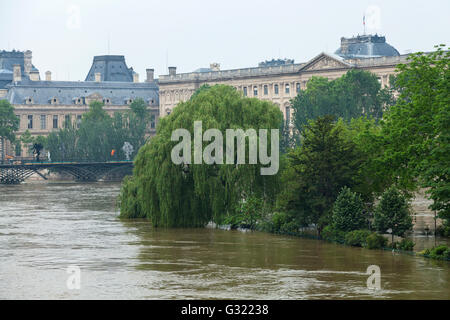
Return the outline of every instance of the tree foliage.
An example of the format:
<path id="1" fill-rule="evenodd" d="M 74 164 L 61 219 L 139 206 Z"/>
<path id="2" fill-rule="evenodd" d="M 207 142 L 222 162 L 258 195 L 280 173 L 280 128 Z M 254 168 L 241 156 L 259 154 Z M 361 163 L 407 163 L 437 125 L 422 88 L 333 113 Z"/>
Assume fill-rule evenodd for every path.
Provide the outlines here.
<path id="1" fill-rule="evenodd" d="M 450 67 L 450 52 L 442 49 L 446 46 L 442 45 L 433 52 L 428 54 L 420 53 L 413 54 L 408 57 L 409 63 L 398 65 L 398 73 L 395 83 L 396 87 L 400 88 L 400 94 L 396 104 L 391 107 L 385 118 L 383 125 L 383 136 L 385 137 L 384 162 L 390 170 L 390 174 L 395 180 L 396 184 L 406 189 L 413 190 L 416 186 L 426 187 L 433 202 L 432 209 L 437 210 L 442 218 L 450 219 L 450 185 L 449 181 L 450 171 Z"/>
<path id="2" fill-rule="evenodd" d="M 333 206 L 332 217 L 332 222 L 335 229 L 342 231 L 351 231 L 366 228 L 368 224 L 368 220 L 364 210 L 364 204 L 360 196 L 356 193 L 351 191 L 348 187 L 344 187 L 339 194 Z"/>
<path id="3" fill-rule="evenodd" d="M 15 133 L 19 128 L 19 119 L 14 113 L 14 108 L 8 101 L 3 99 L 4 100 L 0 100 L 0 138 L 3 138 L 13 142 L 15 141 Z"/>
<path id="4" fill-rule="evenodd" d="M 331 209 L 341 189 L 346 186 L 353 187 L 356 183 L 355 175 L 361 163 L 361 157 L 354 143 L 346 138 L 344 133 L 345 125 L 342 121 L 336 122 L 333 116 L 326 115 L 310 122 L 303 128 L 301 146 L 288 153 L 288 164 L 283 176 L 283 191 L 280 195 L 280 204 L 288 211 L 296 216 L 301 225 L 315 224 L 320 232 L 330 221 Z"/>
<path id="5" fill-rule="evenodd" d="M 364 116 L 375 119 L 381 119 L 383 112 L 385 106 L 393 103 L 392 95 L 389 89 L 381 89 L 381 86 L 374 74 L 366 71 L 353 69 L 341 77 L 334 80 L 330 80 L 322 77 L 312 77 L 308 84 L 307 89 L 301 91 L 292 101 L 292 105 L 294 112 L 294 124 L 299 131 L 311 120 L 315 119 L 320 116 L 329 115 L 333 115 L 337 118 L 341 118 L 348 122 L 353 118 L 358 118 Z"/>
<path id="6" fill-rule="evenodd" d="M 94 161 L 125 160 L 125 155 L 122 149 L 125 142 L 129 142 L 133 146 L 134 150 L 138 150 L 146 141 L 146 131 L 150 118 L 145 101 L 141 99 L 135 99 L 130 106 L 130 110 L 126 112 L 115 112 L 112 117 L 103 109 L 104 103 L 97 101 L 90 102 L 89 111 L 84 114 L 78 128 L 70 121 L 64 125 L 64 128 L 49 134 L 45 144 L 46 149 L 50 151 L 52 160 L 60 161 L 69 160 L 87 160 Z M 114 156 L 111 155 L 112 150 L 115 150 Z"/>
<path id="7" fill-rule="evenodd" d="M 374 212 L 374 226 L 378 232 L 385 233 L 390 229 L 392 236 L 392 243 L 394 235 L 403 236 L 405 232 L 412 229 L 412 219 L 407 199 L 397 188 L 391 187 L 384 192 L 379 203 Z"/>
<path id="8" fill-rule="evenodd" d="M 120 197 L 121 207 L 121 216 L 130 218 L 143 217 L 149 218 L 153 226 L 172 227 L 189 227 L 202 226 L 209 221 L 221 223 L 231 216 L 239 213 L 241 200 L 256 197 L 268 202 L 273 201 L 277 186 L 277 176 L 260 176 L 261 165 L 247 164 L 173 164 L 171 157 L 171 150 L 178 143 L 171 140 L 172 131 L 181 128 L 188 129 L 192 138 L 194 121 L 202 121 L 203 132 L 211 128 L 219 129 L 225 137 L 225 129 L 245 129 L 278 129 L 282 119 L 282 114 L 276 106 L 269 102 L 251 98 L 244 98 L 233 88 L 222 84 L 211 87 L 202 87 L 188 101 L 178 104 L 171 114 L 161 119 L 155 136 L 140 150 L 136 159 L 133 177 L 127 180 L 123 185 Z M 209 143 L 203 141 L 203 148 Z"/>
<path id="9" fill-rule="evenodd" d="M 4 147 L 6 139 L 13 143 L 15 142 L 15 133 L 19 128 L 19 119 L 14 113 L 14 109 L 12 105 L 6 100 L 0 100 L 0 139 Z M 0 154 L 1 159 L 3 160 L 5 156 L 5 148 L 2 149 L 2 154 Z"/>

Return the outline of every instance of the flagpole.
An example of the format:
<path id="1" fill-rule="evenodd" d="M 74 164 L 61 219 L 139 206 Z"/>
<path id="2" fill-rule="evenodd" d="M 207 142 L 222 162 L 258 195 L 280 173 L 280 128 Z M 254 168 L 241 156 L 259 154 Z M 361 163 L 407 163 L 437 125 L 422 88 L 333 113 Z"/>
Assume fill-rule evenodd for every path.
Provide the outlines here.
<path id="1" fill-rule="evenodd" d="M 365 22 L 365 15 L 363 15 L 363 25 L 364 31 L 363 35 L 366 35 Z"/>

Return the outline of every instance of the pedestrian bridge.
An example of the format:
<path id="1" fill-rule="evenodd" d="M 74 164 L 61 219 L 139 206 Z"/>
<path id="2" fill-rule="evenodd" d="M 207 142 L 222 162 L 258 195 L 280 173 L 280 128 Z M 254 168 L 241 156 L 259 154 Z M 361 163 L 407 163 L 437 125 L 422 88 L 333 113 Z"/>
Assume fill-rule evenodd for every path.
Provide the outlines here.
<path id="1" fill-rule="evenodd" d="M 73 176 L 76 181 L 97 181 L 108 178 L 117 174 L 125 175 L 126 174 L 131 174 L 133 166 L 133 161 L 129 160 L 119 161 L 95 162 L 77 161 L 47 162 L 41 162 L 22 160 L 4 164 L 6 163 L 0 164 L 0 184 L 17 184 L 22 182 L 35 173 L 47 181 L 48 176 L 43 173 L 46 169 L 48 172 L 65 173 Z"/>

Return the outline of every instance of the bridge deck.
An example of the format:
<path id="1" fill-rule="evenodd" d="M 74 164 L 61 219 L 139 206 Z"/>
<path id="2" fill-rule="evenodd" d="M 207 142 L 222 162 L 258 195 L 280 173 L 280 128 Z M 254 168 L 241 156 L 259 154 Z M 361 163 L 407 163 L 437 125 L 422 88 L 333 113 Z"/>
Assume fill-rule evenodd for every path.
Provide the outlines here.
<path id="1" fill-rule="evenodd" d="M 64 172 L 73 176 L 76 180 L 87 181 L 97 181 L 112 173 L 116 173 L 122 170 L 130 170 L 133 166 L 133 161 L 118 161 L 96 162 L 73 161 L 51 162 L 40 162 L 23 160 L 23 161 L 6 164 L 0 164 L 0 184 L 16 184 L 22 182 L 27 178 L 35 173 L 46 179 L 46 177 L 39 171 L 41 170 L 50 169 L 55 171 Z"/>

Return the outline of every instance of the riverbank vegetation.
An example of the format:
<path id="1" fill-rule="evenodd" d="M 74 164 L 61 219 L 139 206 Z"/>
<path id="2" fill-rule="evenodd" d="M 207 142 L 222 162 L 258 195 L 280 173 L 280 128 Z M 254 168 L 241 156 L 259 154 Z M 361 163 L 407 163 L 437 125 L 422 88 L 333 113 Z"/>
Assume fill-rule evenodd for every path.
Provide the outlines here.
<path id="1" fill-rule="evenodd" d="M 399 65 L 397 77 L 391 77 L 391 87 L 383 89 L 374 75 L 360 70 L 352 70 L 340 79 L 331 81 L 321 78 L 312 78 L 306 89 L 291 101 L 294 112 L 294 125 L 283 123 L 279 109 L 270 102 L 243 97 L 234 88 L 221 85 L 201 88 L 191 99 L 178 105 L 170 115 L 161 119 L 156 136 L 140 150 L 136 158 L 133 176 L 125 180 L 120 195 L 121 218 L 147 218 L 156 227 L 200 227 L 209 222 L 285 234 L 314 233 L 320 238 L 345 244 L 373 249 L 386 247 L 387 241 L 383 234 L 391 234 L 390 248 L 412 251 L 414 244 L 405 237 L 413 226 L 409 202 L 414 192 L 423 187 L 433 202 L 432 208 L 443 221 L 443 233 L 448 231 L 450 212 L 450 194 L 449 173 L 450 135 L 449 52 L 438 46 L 435 52 L 411 54 L 407 64 Z M 175 164 L 169 159 L 176 142 L 170 140 L 173 130 L 184 127 L 192 133 L 193 121 L 202 120 L 204 129 L 217 128 L 222 132 L 229 129 L 282 128 L 280 170 L 275 176 L 260 176 L 260 165 Z M 445 250 L 434 248 L 427 254 L 431 257 L 445 255 Z M 400 242 L 394 242 L 394 236 L 403 237 Z"/>

